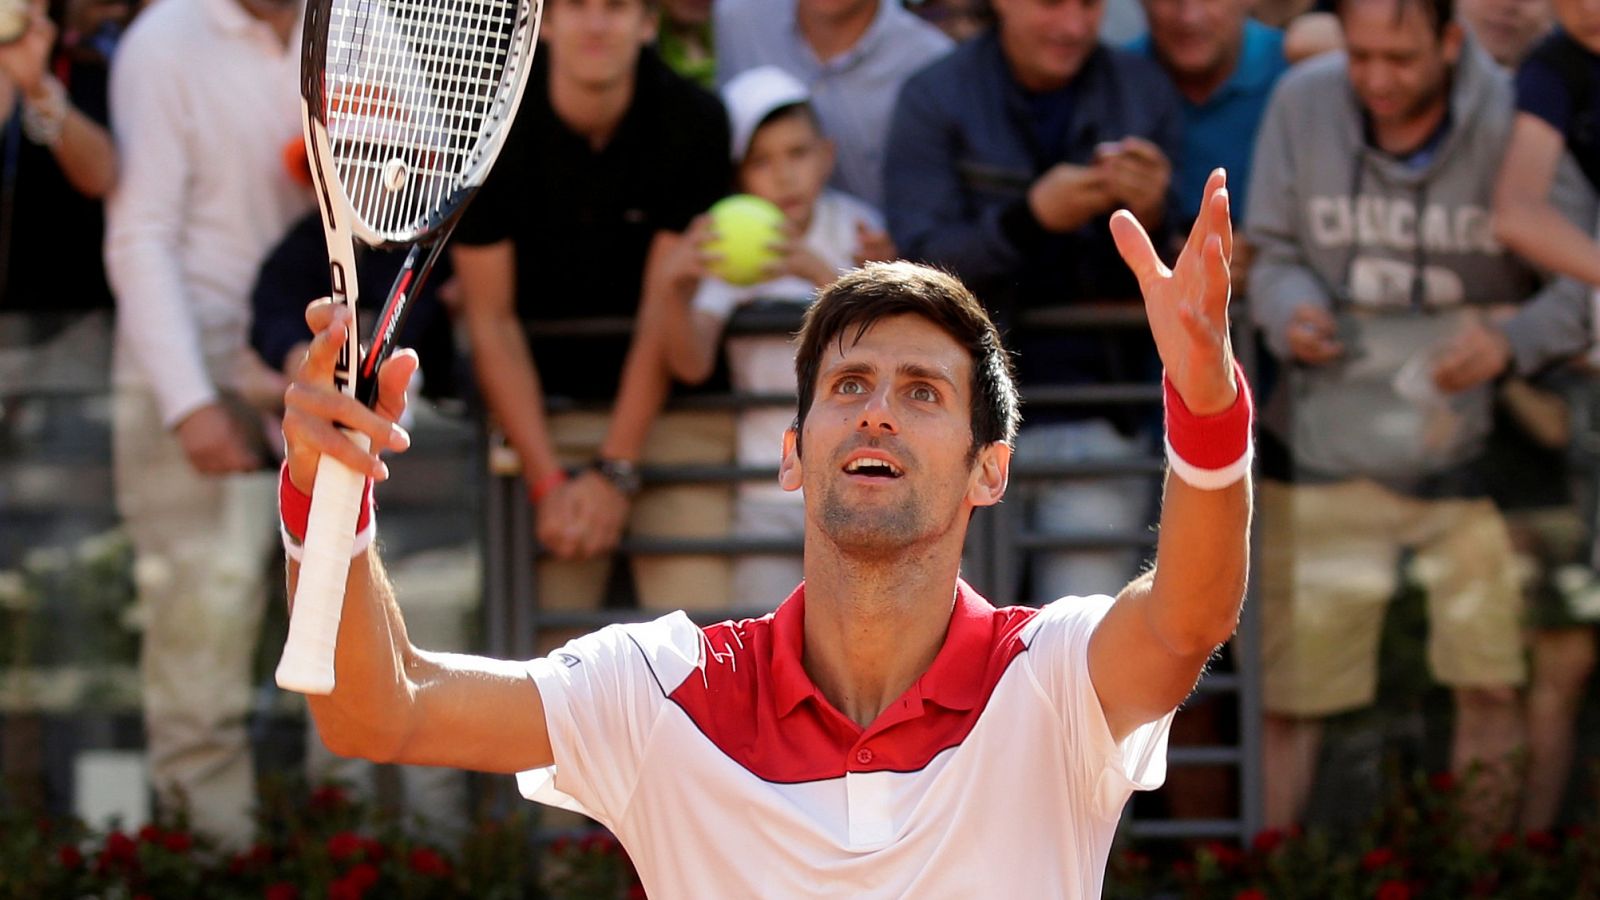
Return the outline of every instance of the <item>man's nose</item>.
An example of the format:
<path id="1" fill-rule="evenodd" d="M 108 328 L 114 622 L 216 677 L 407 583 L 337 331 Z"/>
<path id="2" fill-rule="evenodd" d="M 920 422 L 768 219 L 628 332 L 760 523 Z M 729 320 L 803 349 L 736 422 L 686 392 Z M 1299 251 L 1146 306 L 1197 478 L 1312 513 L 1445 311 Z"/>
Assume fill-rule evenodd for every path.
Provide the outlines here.
<path id="1" fill-rule="evenodd" d="M 899 430 L 890 392 L 886 389 L 873 392 L 867 399 L 861 412 L 858 427 L 863 430 L 895 433 Z"/>

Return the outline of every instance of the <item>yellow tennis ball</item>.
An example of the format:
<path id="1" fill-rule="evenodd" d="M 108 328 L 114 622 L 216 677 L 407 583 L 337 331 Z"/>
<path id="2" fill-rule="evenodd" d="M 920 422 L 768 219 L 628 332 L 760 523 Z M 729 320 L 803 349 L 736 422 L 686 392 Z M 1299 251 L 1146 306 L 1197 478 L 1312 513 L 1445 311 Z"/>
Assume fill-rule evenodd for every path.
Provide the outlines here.
<path id="1" fill-rule="evenodd" d="M 709 213 L 715 236 L 704 248 L 718 258 L 709 266 L 711 273 L 734 285 L 753 285 L 769 279 L 766 268 L 778 258 L 771 246 L 782 241 L 785 216 L 779 207 L 764 199 L 748 194 L 738 194 L 720 200 L 710 208 Z"/>

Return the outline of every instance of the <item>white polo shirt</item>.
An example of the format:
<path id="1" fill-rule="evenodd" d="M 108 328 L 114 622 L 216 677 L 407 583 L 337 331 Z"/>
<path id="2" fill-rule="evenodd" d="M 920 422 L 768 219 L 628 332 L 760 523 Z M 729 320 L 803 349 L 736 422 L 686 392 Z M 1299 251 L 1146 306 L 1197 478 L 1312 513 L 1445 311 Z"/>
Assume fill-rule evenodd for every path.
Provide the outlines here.
<path id="1" fill-rule="evenodd" d="M 1099 897 L 1116 821 L 1131 791 L 1153 789 L 1163 782 L 1170 714 L 1115 744 L 1087 672 L 1088 638 L 1113 601 L 1110 597 L 1064 598 L 1045 607 L 997 609 L 961 581 L 944 645 L 927 672 L 865 730 L 831 707 L 801 667 L 804 586 L 767 617 L 698 628 L 681 612 L 639 625 L 610 626 L 527 666 L 544 703 L 556 765 L 518 775 L 525 797 L 587 814 L 609 827 L 627 849 L 650 896 L 666 898 L 830 897 L 1021 898 Z"/>

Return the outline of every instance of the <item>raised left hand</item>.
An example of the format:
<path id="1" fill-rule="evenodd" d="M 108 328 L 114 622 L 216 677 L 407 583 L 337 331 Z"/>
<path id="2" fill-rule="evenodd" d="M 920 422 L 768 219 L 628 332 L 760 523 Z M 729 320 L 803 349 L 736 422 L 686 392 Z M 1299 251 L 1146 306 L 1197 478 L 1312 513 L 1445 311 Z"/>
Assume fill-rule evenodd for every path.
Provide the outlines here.
<path id="1" fill-rule="evenodd" d="M 1220 167 L 1212 172 L 1207 182 L 1201 211 L 1174 267 L 1170 269 L 1159 259 L 1146 231 L 1126 208 L 1114 213 L 1109 224 L 1118 250 L 1139 281 L 1152 334 L 1169 379 L 1188 408 L 1197 415 L 1215 414 L 1230 408 L 1237 396 L 1227 308 L 1231 292 L 1230 262 L 1233 240 L 1225 173 Z"/>

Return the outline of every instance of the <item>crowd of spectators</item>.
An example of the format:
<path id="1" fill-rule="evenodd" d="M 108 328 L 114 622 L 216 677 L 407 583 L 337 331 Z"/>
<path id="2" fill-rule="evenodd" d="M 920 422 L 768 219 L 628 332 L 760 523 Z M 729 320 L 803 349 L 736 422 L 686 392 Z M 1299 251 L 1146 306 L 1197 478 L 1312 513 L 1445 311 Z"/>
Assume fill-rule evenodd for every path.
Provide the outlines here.
<path id="1" fill-rule="evenodd" d="M 1036 310 L 1138 297 L 1106 228 L 1111 212 L 1127 207 L 1167 250 L 1195 217 L 1207 173 L 1224 166 L 1239 235 L 1233 267 L 1242 338 L 1264 347 L 1259 579 L 1268 824 L 1287 825 L 1304 816 L 1326 718 L 1372 704 L 1385 608 L 1407 582 L 1426 592 L 1428 667 L 1454 697 L 1451 767 L 1475 778 L 1477 823 L 1486 832 L 1553 825 L 1572 769 L 1574 719 L 1594 666 L 1593 494 L 1570 423 L 1588 410 L 1600 269 L 1594 197 L 1600 174 L 1600 18 L 1580 0 L 1344 0 L 1315 4 L 1212 0 L 548 0 L 536 65 L 511 136 L 404 340 L 423 349 L 425 390 L 473 398 L 519 462 L 541 549 L 537 595 L 545 609 L 597 609 L 617 577 L 617 543 L 627 536 L 797 538 L 800 508 L 777 483 L 653 484 L 640 479 L 646 465 L 774 465 L 790 414 L 765 406 L 734 412 L 674 402 L 700 391 L 794 392 L 788 342 L 727 328 L 741 309 L 800 309 L 843 268 L 896 256 L 944 266 L 971 285 L 1009 335 L 1024 397 L 1050 389 L 1155 381 L 1158 361 L 1143 331 L 1055 333 L 1021 326 Z M 225 843 L 247 839 L 254 788 L 244 719 L 271 555 L 275 415 L 306 338 L 300 310 L 327 287 L 322 243 L 299 143 L 299 0 L 60 0 L 0 53 L 0 313 L 115 307 L 115 500 L 141 557 L 142 679 L 152 781 L 161 802 Z M 799 581 L 798 558 L 778 555 L 636 555 L 625 566 L 638 606 L 650 610 L 772 607 Z M 1159 421 L 1135 405 L 1028 405 L 1020 458 L 1045 463 L 1115 462 L 1154 455 Z M 1144 476 L 1042 481 L 1022 498 L 1030 529 L 1046 535 L 1139 531 L 1150 519 L 1156 486 Z M 766 282 L 736 287 L 712 275 L 708 207 L 734 191 L 776 203 L 788 225 Z M 1116 591 L 1141 565 L 1137 549 L 1039 551 L 1007 591 L 1028 602 Z M 371 298 L 399 266 L 392 253 L 366 252 L 359 272 Z M 632 320 L 629 329 L 576 338 L 573 320 Z"/>

